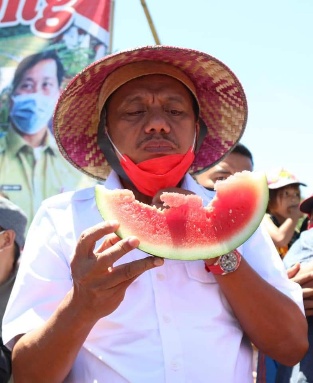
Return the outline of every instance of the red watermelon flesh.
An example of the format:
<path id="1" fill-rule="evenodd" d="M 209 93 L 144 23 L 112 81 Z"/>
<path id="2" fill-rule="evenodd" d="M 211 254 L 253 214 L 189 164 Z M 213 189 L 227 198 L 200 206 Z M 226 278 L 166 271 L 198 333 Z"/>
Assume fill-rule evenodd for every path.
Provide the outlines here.
<path id="1" fill-rule="evenodd" d="M 194 194 L 186 195 L 178 193 L 162 193 L 161 198 L 166 208 L 162 210 L 142 203 L 136 200 L 132 192 L 126 189 L 109 190 L 100 185 L 96 185 L 96 202 L 103 219 L 108 220 L 115 219 L 119 221 L 120 226 L 116 234 L 122 238 L 132 235 L 136 236 L 140 241 L 139 248 L 144 251 L 153 255 L 173 259 L 192 260 L 216 257 L 226 253 L 238 247 L 250 237 L 260 224 L 266 210 L 268 199 L 268 189 L 265 174 L 258 172 L 249 172 L 245 171 L 236 174 L 223 181 L 218 181 L 215 188 L 217 193 L 212 201 L 205 208 L 200 197 Z"/>

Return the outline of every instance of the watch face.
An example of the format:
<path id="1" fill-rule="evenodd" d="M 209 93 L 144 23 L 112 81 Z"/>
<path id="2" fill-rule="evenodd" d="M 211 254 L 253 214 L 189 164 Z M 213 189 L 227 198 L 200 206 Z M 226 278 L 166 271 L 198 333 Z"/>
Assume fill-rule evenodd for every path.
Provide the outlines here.
<path id="1" fill-rule="evenodd" d="M 230 272 L 236 269 L 238 262 L 237 256 L 232 252 L 229 253 L 222 256 L 221 255 L 219 262 L 222 269 L 226 272 Z"/>

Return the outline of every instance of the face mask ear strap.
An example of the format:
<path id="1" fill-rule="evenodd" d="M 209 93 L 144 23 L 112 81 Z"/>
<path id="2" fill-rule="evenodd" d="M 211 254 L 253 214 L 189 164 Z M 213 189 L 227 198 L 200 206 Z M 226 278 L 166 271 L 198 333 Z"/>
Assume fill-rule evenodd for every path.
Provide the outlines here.
<path id="1" fill-rule="evenodd" d="M 109 134 L 106 126 L 105 125 L 104 131 L 112 146 L 117 153 L 120 158 L 124 160 L 124 156 L 122 154 L 114 144 Z"/>
<path id="2" fill-rule="evenodd" d="M 204 140 L 208 133 L 208 129 L 206 125 L 202 119 L 200 117 L 199 120 L 199 131 L 197 136 L 197 140 L 195 149 L 195 153 L 198 152 Z"/>
<path id="3" fill-rule="evenodd" d="M 195 129 L 195 132 L 193 142 L 192 144 L 191 151 L 195 153 L 196 148 L 197 136 L 197 132 Z"/>
<path id="4" fill-rule="evenodd" d="M 120 161 L 117 155 L 115 149 L 122 156 L 118 150 L 115 147 L 106 131 L 106 111 L 104 107 L 101 113 L 98 127 L 97 140 L 99 146 L 107 161 L 114 171 L 121 177 L 125 180 L 130 181 L 128 177 L 123 169 L 120 164 Z"/>

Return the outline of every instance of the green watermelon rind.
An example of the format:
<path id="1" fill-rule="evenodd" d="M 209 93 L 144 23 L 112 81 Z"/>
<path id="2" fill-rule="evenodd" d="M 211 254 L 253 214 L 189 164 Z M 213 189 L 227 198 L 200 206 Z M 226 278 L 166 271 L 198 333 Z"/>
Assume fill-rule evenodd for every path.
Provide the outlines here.
<path id="1" fill-rule="evenodd" d="M 143 241 L 141 233 L 133 232 L 131 227 L 122 226 L 115 233 L 121 238 L 125 238 L 131 236 L 136 236 L 141 241 L 138 248 L 146 253 L 168 259 L 185 260 L 194 260 L 214 258 L 227 253 L 239 247 L 250 238 L 252 234 L 256 231 L 262 220 L 267 207 L 268 199 L 268 189 L 265 174 L 258 172 L 242 172 L 230 177 L 226 181 L 221 181 L 216 184 L 216 195 L 206 208 L 214 211 L 214 207 L 215 203 L 219 197 L 219 191 L 235 182 L 236 184 L 241 183 L 240 177 L 247 177 L 247 173 L 249 173 L 248 177 L 253 177 L 255 184 L 258 189 L 258 193 L 259 199 L 256 203 L 256 207 L 253 217 L 245 227 L 240 232 L 240 236 L 238 233 L 222 243 L 216 244 L 205 244 L 205 246 L 198 246 L 191 248 L 187 246 L 186 248 L 172 246 L 149 242 L 148 238 Z M 127 194 L 127 198 L 129 198 L 129 203 L 133 202 L 142 205 L 146 208 L 148 206 L 136 201 L 132 191 L 124 189 L 111 191 L 107 189 L 102 185 L 96 185 L 95 192 L 96 203 L 103 220 L 119 220 L 119 217 L 112 212 L 112 210 L 107 208 L 107 202 L 106 197 L 110 193 L 121 193 L 121 195 Z M 149 206 L 149 208 L 158 212 L 156 207 Z"/>

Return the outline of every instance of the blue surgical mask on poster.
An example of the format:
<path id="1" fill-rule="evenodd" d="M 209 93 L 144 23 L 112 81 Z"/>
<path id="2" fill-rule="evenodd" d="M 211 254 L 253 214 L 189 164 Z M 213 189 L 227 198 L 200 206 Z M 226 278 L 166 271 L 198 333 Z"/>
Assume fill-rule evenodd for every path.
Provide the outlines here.
<path id="1" fill-rule="evenodd" d="M 47 127 L 50 119 L 52 117 L 55 105 L 55 99 L 51 97 L 44 95 L 40 93 L 33 93 L 29 94 L 24 94 L 12 96 L 12 100 L 13 104 L 10 112 L 10 116 L 11 120 L 14 125 L 21 133 L 28 134 L 34 134 L 41 130 L 43 127 Z"/>

